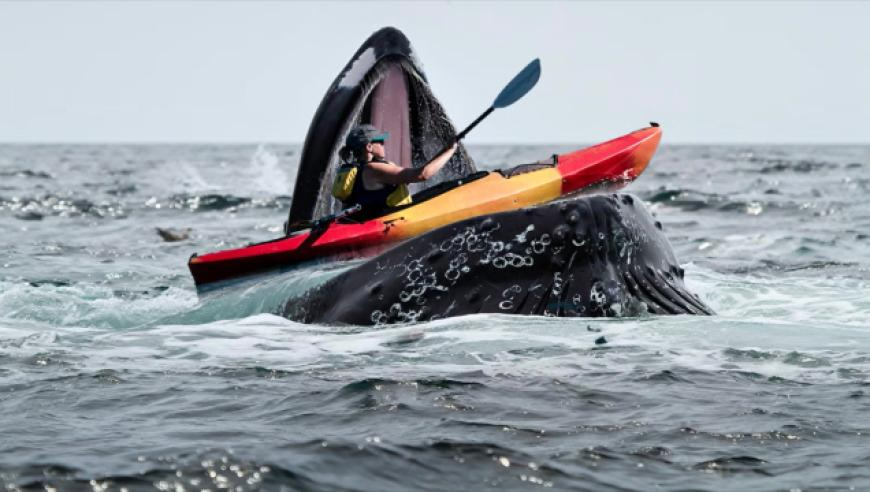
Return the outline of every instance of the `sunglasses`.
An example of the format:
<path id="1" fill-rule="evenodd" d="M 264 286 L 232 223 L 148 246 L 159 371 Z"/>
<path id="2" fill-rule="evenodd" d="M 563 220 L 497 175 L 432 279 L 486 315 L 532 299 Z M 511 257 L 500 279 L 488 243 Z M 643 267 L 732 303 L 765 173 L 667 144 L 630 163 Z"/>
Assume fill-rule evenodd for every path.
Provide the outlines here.
<path id="1" fill-rule="evenodd" d="M 385 140 L 372 140 L 371 143 L 374 144 L 378 143 L 380 144 L 384 144 L 385 142 Z"/>

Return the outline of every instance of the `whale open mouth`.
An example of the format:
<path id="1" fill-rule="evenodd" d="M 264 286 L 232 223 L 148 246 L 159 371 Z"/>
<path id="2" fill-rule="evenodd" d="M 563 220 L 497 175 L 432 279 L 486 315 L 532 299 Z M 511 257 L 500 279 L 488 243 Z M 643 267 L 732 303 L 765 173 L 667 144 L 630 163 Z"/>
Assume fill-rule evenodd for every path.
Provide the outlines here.
<path id="1" fill-rule="evenodd" d="M 387 159 L 404 167 L 421 167 L 452 141 L 457 132 L 442 106 L 432 92 L 407 38 L 395 28 L 384 28 L 373 34 L 361 47 L 329 88 L 314 117 L 303 148 L 290 213 L 290 222 L 308 220 L 337 212 L 342 204 L 331 196 L 331 185 L 340 162 L 339 152 L 350 129 L 359 124 L 369 123 L 391 134 L 385 145 Z M 413 185 L 411 191 L 470 174 L 476 170 L 473 162 L 461 144 L 455 155 L 437 176 L 424 185 Z"/>

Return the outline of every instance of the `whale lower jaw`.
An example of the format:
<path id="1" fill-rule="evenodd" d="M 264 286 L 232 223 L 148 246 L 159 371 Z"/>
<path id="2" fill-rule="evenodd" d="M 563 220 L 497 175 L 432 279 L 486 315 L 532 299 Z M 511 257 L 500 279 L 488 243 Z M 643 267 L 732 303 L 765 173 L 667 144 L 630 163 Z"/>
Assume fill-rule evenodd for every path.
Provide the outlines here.
<path id="1" fill-rule="evenodd" d="M 533 208 L 478 217 L 446 226 L 411 240 L 286 303 L 282 314 L 299 322 L 371 325 L 423 321 L 475 313 L 498 313 L 568 317 L 636 316 L 650 314 L 715 314 L 698 297 L 687 290 L 683 282 L 683 273 L 660 226 L 637 198 L 626 194 L 588 196 Z"/>

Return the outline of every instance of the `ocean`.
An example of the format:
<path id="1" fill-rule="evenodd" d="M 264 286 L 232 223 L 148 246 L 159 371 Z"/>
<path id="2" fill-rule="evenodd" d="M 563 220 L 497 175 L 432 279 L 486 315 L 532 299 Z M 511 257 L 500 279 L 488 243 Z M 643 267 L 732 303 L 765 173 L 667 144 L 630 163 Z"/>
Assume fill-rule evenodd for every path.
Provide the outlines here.
<path id="1" fill-rule="evenodd" d="M 413 325 L 373 328 L 302 325 L 271 314 L 286 299 L 341 272 L 348 264 L 318 264 L 199 299 L 185 265 L 190 255 L 278 237 L 286 218 L 300 147 L 295 145 L 0 145 L 0 485 L 7 490 L 313 490 L 366 491 L 419 490 L 870 490 L 870 146 L 663 145 L 644 174 L 623 190 L 640 198 L 661 223 L 684 269 L 687 286 L 718 313 L 713 317 L 557 318 L 472 315 Z M 470 152 L 481 168 L 511 167 L 581 146 L 471 146 Z M 169 230 L 179 241 L 166 242 L 157 230 Z"/>

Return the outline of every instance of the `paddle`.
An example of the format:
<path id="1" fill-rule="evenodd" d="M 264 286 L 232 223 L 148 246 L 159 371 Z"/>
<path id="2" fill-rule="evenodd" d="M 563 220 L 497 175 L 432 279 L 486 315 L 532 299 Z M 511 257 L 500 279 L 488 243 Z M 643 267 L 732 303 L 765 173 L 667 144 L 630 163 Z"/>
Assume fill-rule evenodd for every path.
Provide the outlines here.
<path id="1" fill-rule="evenodd" d="M 466 128 L 456 136 L 455 142 L 463 139 L 467 134 L 496 109 L 507 107 L 514 103 L 525 95 L 535 86 L 539 79 L 541 73 L 540 60 L 536 58 L 531 62 L 510 81 L 498 95 L 492 105 Z"/>

